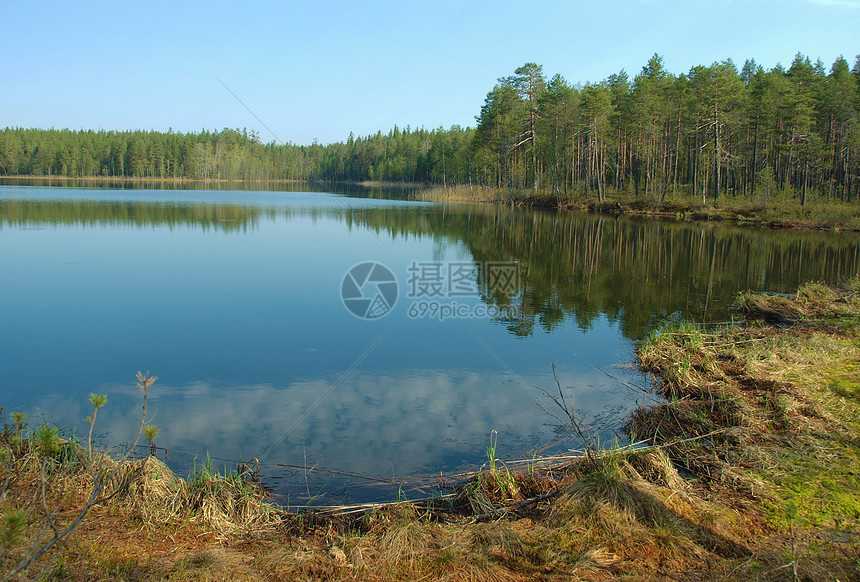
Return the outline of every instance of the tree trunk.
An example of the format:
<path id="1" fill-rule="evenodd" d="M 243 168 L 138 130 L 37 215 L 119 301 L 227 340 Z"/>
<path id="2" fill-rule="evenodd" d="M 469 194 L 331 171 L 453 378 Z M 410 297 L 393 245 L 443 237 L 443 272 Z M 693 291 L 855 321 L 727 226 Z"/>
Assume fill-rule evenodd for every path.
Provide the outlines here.
<path id="1" fill-rule="evenodd" d="M 720 190 L 720 162 L 719 139 L 719 121 L 717 104 L 714 105 L 714 117 L 713 121 L 714 125 L 714 202 L 718 201 Z"/>
<path id="2" fill-rule="evenodd" d="M 801 201 L 801 206 L 804 207 L 806 203 L 807 188 L 808 180 L 808 160 L 804 166 L 804 174 L 802 190 Z"/>
<path id="3" fill-rule="evenodd" d="M 754 133 L 752 176 L 750 177 L 751 181 L 751 194 L 755 194 L 755 188 L 758 163 L 759 131 L 759 113 L 757 110 L 756 115 Z"/>

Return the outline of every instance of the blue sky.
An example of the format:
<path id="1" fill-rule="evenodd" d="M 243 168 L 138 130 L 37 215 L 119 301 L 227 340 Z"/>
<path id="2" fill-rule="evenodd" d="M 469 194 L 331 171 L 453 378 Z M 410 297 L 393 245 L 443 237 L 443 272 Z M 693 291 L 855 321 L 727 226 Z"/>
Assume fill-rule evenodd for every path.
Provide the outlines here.
<path id="1" fill-rule="evenodd" d="M 276 138 L 219 83 L 219 78 L 284 142 L 300 143 L 344 141 L 350 133 L 365 135 L 397 126 L 428 127 L 471 125 L 494 82 L 528 61 L 542 64 L 548 78 L 557 72 L 571 82 L 596 82 L 624 68 L 633 77 L 653 53 L 660 53 L 671 73 L 687 72 L 692 66 L 732 58 L 740 68 L 747 57 L 768 68 L 780 62 L 787 66 L 798 51 L 830 66 L 840 53 L 852 64 L 860 49 L 860 0 L 551 0 L 476 2 L 466 0 L 394 1 L 175 2 L 8 2 L 3 9 L 0 126 L 195 131 L 228 127 L 257 129 L 265 142 Z"/>

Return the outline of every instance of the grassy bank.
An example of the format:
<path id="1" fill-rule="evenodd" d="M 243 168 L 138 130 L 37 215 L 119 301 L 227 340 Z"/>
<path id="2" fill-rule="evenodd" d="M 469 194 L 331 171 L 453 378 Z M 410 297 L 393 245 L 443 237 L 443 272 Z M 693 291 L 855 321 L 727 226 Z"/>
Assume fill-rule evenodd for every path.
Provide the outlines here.
<path id="1" fill-rule="evenodd" d="M 517 205 L 542 208 L 558 208 L 616 214 L 668 217 L 683 220 L 725 220 L 740 223 L 782 228 L 812 228 L 860 231 L 860 205 L 842 203 L 826 200 L 810 199 L 804 207 L 795 197 L 780 195 L 752 199 L 723 196 L 715 203 L 703 204 L 701 197 L 680 194 L 660 200 L 649 198 L 636 198 L 611 192 L 607 194 L 607 201 L 600 203 L 594 198 L 587 198 L 580 195 L 558 196 L 529 192 L 514 192 L 513 202 Z M 416 199 L 435 202 L 503 203 L 512 201 L 510 193 L 504 189 L 459 186 L 450 188 L 435 187 L 422 190 L 415 195 Z"/>
<path id="2" fill-rule="evenodd" d="M 628 427 L 640 444 L 635 450 L 594 451 L 579 461 L 537 466 L 511 473 L 489 450 L 486 470 L 461 483 L 452 495 L 424 502 L 406 502 L 346 510 L 290 514 L 268 503 L 265 492 L 247 472 L 219 475 L 207 467 L 181 480 L 154 457 L 128 462 L 106 488 L 111 497 L 92 509 L 52 562 L 42 559 L 48 579 L 181 580 L 531 580 L 859 580 L 860 573 L 860 282 L 853 280 L 840 292 L 812 283 L 791 297 L 743 294 L 738 301 L 748 323 L 706 332 L 691 324 L 661 328 L 637 349 L 642 367 L 656 375 L 665 403 L 636 412 Z M 5 573 L 43 523 L 47 508 L 59 527 L 73 519 L 91 488 L 86 458 L 77 446 L 10 422 L 2 437 L 2 461 L 10 469 L 0 510 Z"/>

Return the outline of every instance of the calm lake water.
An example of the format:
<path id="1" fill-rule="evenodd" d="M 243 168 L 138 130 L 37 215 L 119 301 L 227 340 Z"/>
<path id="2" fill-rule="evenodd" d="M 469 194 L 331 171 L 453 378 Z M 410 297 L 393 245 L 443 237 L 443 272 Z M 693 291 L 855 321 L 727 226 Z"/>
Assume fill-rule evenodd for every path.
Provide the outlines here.
<path id="1" fill-rule="evenodd" d="M 566 396 L 593 432 L 609 443 L 634 407 L 654 401 L 646 381 L 633 367 L 632 346 L 663 320 L 682 317 L 707 322 L 730 321 L 733 294 L 744 289 L 791 292 L 808 279 L 834 283 L 858 273 L 860 238 L 852 234 L 761 230 L 709 224 L 690 224 L 515 209 L 440 205 L 318 192 L 166 190 L 0 186 L 0 404 L 8 411 L 26 411 L 32 424 L 46 420 L 83 435 L 90 391 L 109 395 L 98 419 L 99 439 L 112 444 L 129 440 L 139 420 L 139 396 L 133 376 L 142 369 L 160 377 L 151 390 L 150 411 L 161 431 L 157 441 L 172 468 L 184 476 L 211 454 L 215 469 L 231 471 L 239 460 L 260 459 L 264 481 L 289 504 L 320 504 L 424 496 L 434 490 L 415 486 L 415 475 L 450 475 L 483 464 L 491 432 L 498 431 L 498 458 L 517 459 L 578 447 L 544 409 L 555 411 L 541 390 L 556 391 L 553 363 Z M 396 484 L 331 473 L 325 470 L 356 474 Z"/>

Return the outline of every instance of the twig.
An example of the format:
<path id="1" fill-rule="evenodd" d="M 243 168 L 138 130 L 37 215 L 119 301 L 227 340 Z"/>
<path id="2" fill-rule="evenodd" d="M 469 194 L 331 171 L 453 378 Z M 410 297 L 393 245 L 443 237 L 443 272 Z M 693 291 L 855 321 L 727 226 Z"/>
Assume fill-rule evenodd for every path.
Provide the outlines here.
<path id="1" fill-rule="evenodd" d="M 401 483 L 386 479 L 366 476 L 360 474 L 316 467 L 308 467 L 305 465 L 300 465 L 279 463 L 274 466 L 289 468 L 301 469 L 306 471 L 310 470 L 339 475 L 354 477 L 377 482 L 394 485 L 401 485 Z"/>
<path id="2" fill-rule="evenodd" d="M 553 362 L 552 366 L 553 376 L 555 380 L 559 394 L 558 398 L 541 388 L 538 388 L 559 407 L 568 419 L 571 427 L 579 439 L 584 448 L 585 453 L 589 461 L 593 461 L 593 452 L 592 439 L 585 434 L 580 423 L 576 418 L 575 413 L 567 404 L 558 376 L 556 364 Z M 537 402 L 538 407 L 557 420 L 563 425 L 567 423 L 544 407 L 540 402 Z"/>

